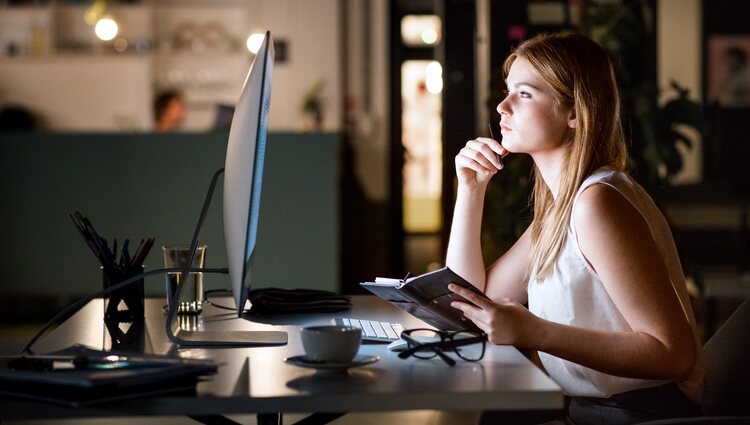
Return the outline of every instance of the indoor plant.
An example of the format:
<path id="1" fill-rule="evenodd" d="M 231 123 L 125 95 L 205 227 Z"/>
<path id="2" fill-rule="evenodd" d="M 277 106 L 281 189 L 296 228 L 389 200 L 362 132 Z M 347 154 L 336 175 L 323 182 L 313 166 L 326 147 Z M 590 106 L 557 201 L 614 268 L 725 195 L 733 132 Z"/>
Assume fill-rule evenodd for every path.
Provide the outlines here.
<path id="1" fill-rule="evenodd" d="M 609 51 L 615 65 L 623 110 L 623 125 L 625 129 L 631 165 L 631 174 L 653 196 L 658 198 L 658 193 L 683 166 L 678 146 L 692 147 L 683 126 L 690 126 L 705 135 L 706 125 L 701 106 L 688 98 L 688 91 L 673 81 L 669 89 L 674 92 L 674 98 L 659 106 L 655 70 L 655 59 L 648 56 L 655 51 L 648 47 L 655 45 L 653 10 L 654 0 L 633 0 L 618 2 L 587 2 L 585 12 L 589 19 L 588 35 Z M 530 223 L 532 212 L 528 202 L 531 191 L 532 162 L 528 156 L 507 156 L 502 177 L 491 181 L 486 195 L 482 240 L 484 257 L 487 264 L 510 247 Z M 487 103 L 494 121 L 499 118 L 494 109 L 503 97 L 504 85 L 501 70 L 496 70 L 491 81 L 490 98 Z"/>

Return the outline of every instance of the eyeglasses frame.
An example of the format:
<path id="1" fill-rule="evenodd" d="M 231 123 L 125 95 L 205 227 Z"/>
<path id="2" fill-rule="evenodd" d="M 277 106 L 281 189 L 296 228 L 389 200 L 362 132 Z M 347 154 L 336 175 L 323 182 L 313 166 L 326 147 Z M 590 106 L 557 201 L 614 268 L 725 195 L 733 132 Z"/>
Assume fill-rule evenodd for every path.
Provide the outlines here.
<path id="1" fill-rule="evenodd" d="M 416 328 L 402 331 L 401 336 L 407 343 L 409 348 L 403 351 L 399 352 L 398 357 L 404 359 L 414 355 L 418 358 L 421 358 L 414 354 L 421 351 L 427 351 L 431 350 L 450 366 L 455 366 L 456 362 L 443 352 L 449 350 L 455 352 L 458 357 L 466 361 L 474 362 L 482 359 L 486 350 L 487 335 L 483 332 L 479 332 L 471 330 L 449 331 L 444 331 L 426 328 Z M 482 344 L 482 351 L 480 357 L 473 359 L 467 359 L 455 348 L 481 342 Z M 440 336 L 441 340 L 437 342 L 422 343 L 413 338 L 410 334 L 417 331 L 428 331 L 433 332 Z M 453 339 L 456 334 L 467 333 L 475 336 L 458 341 Z"/>

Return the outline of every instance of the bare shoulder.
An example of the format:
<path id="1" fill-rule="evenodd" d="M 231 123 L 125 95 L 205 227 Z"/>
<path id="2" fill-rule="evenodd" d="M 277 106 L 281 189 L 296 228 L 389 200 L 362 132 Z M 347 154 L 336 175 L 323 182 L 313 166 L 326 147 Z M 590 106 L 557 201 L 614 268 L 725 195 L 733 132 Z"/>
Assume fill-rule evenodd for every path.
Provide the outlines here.
<path id="1" fill-rule="evenodd" d="M 630 201 L 614 188 L 605 184 L 595 184 L 585 190 L 578 199 L 572 212 L 578 245 L 582 253 L 599 275 L 610 293 L 616 291 L 615 287 L 634 289 L 652 279 L 660 279 L 667 275 L 662 261 L 656 261 L 661 258 L 658 247 L 644 218 Z M 669 282 L 667 277 L 664 281 Z"/>
<path id="2" fill-rule="evenodd" d="M 597 231 L 610 232 L 628 232 L 639 233 L 648 227 L 644 219 L 634 206 L 619 192 L 614 188 L 606 184 L 594 184 L 585 189 L 581 194 L 575 204 L 571 216 L 579 235 Z"/>

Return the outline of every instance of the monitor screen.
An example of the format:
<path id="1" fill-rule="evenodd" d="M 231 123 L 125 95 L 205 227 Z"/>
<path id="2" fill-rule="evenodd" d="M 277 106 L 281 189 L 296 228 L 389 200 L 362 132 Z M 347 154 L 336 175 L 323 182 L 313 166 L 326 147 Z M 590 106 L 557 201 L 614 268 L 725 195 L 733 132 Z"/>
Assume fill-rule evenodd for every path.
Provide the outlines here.
<path id="1" fill-rule="evenodd" d="M 251 281 L 251 268 L 259 227 L 259 217 L 269 109 L 270 105 L 274 52 L 270 32 L 266 32 L 264 40 L 247 75 L 233 114 L 228 141 L 225 162 L 223 200 L 224 230 L 230 281 L 238 315 L 242 314 L 249 294 Z"/>

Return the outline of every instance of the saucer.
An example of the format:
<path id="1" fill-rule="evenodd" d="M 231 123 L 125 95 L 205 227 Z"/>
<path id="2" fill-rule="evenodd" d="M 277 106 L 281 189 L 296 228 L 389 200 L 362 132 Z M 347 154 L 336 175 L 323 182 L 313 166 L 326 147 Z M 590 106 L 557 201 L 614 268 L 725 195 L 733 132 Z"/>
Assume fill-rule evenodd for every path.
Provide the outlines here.
<path id="1" fill-rule="evenodd" d="M 349 368 L 358 367 L 374 363 L 380 360 L 380 357 L 368 355 L 356 355 L 352 361 L 347 363 L 325 362 L 321 362 L 309 360 L 305 355 L 301 355 L 283 359 L 287 363 L 296 366 L 315 369 L 321 371 L 344 371 Z"/>

